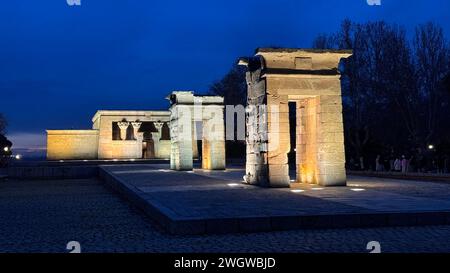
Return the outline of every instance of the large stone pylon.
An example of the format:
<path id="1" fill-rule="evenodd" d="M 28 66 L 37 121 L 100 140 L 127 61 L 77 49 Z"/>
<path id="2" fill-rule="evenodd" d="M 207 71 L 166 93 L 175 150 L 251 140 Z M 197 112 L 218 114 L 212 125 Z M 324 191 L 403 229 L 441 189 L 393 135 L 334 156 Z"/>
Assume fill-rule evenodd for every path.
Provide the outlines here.
<path id="1" fill-rule="evenodd" d="M 248 87 L 247 146 L 246 179 L 247 183 L 270 187 L 289 187 L 291 180 L 289 174 L 288 153 L 292 150 L 289 114 L 289 102 L 296 103 L 296 159 L 297 175 L 296 182 L 315 184 L 326 186 L 346 186 L 345 158 L 340 75 L 338 70 L 339 62 L 343 59 L 351 56 L 351 51 L 295 49 L 283 49 L 263 48 L 257 50 L 256 56 L 249 58 L 241 58 L 240 64 L 249 67 L 246 75 Z"/>

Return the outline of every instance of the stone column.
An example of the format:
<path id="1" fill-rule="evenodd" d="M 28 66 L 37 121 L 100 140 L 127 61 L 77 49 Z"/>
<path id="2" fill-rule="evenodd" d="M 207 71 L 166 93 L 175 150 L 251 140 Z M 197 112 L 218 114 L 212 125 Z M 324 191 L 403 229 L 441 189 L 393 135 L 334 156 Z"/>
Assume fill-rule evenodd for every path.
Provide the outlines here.
<path id="1" fill-rule="evenodd" d="M 174 105 L 171 109 L 171 119 L 170 123 L 171 133 L 171 168 L 175 170 L 192 170 L 193 168 L 192 134 L 192 126 L 191 107 L 187 105 Z"/>
<path id="2" fill-rule="evenodd" d="M 265 187 L 270 186 L 268 175 L 268 168 L 267 155 L 268 147 L 267 138 L 267 114 L 265 86 L 265 81 L 260 81 L 260 70 L 246 72 L 246 76 L 248 85 L 248 109 L 246 115 L 246 124 L 247 128 L 246 141 L 246 174 L 245 179 L 246 183 L 258 185 Z"/>
<path id="3" fill-rule="evenodd" d="M 271 95 L 270 92 L 267 96 L 267 130 L 268 152 L 267 150 L 268 171 L 270 187 L 289 187 L 290 185 L 288 154 L 291 148 L 290 143 L 289 109 L 288 102 L 288 95 Z M 263 119 L 261 122 L 265 123 Z"/>
<path id="4" fill-rule="evenodd" d="M 267 181 L 267 176 L 261 177 L 264 175 L 256 171 L 259 167 L 264 165 L 264 162 L 261 162 L 260 144 L 257 130 L 258 126 L 257 119 L 257 107 L 254 105 L 250 105 L 249 110 L 246 114 L 246 126 L 247 130 L 246 135 L 246 169 L 245 182 L 249 184 L 257 184 L 261 181 Z"/>
<path id="5" fill-rule="evenodd" d="M 134 137 L 137 141 L 138 137 L 139 130 L 142 124 L 142 122 L 137 122 L 138 121 L 134 122 L 131 122 L 132 127 L 133 127 Z"/>
<path id="6" fill-rule="evenodd" d="M 154 122 L 154 125 L 157 130 L 157 132 L 152 133 L 152 137 L 154 142 L 155 154 L 155 158 L 160 158 L 160 142 L 162 135 L 162 128 L 164 124 L 163 122 Z"/>
<path id="7" fill-rule="evenodd" d="M 223 170 L 226 168 L 225 151 L 225 137 L 224 114 L 224 106 L 207 106 L 204 109 L 203 117 L 204 115 L 203 124 L 203 130 L 202 145 L 203 149 L 202 166 L 203 169 L 212 170 Z"/>
<path id="8" fill-rule="evenodd" d="M 312 184 L 318 184 L 318 152 L 317 148 L 318 140 L 318 125 L 317 120 L 318 102 L 318 98 L 307 98 L 309 99 L 304 99 L 298 102 L 297 107 L 297 154 L 297 182 Z"/>
<path id="9" fill-rule="evenodd" d="M 162 134 L 162 128 L 164 124 L 163 122 L 154 122 L 154 125 L 158 132 L 157 132 L 159 136 L 160 138 Z"/>
<path id="10" fill-rule="evenodd" d="M 136 159 L 141 158 L 143 157 L 142 153 L 143 133 L 140 133 L 139 130 L 142 124 L 142 122 L 136 121 L 135 122 L 131 122 L 131 124 L 133 128 L 133 132 L 134 138 L 136 141 L 137 142 L 135 156 Z"/>
<path id="11" fill-rule="evenodd" d="M 118 126 L 120 129 L 120 136 L 121 140 L 126 140 L 127 136 L 127 130 L 130 124 L 129 122 L 118 122 Z"/>
<path id="12" fill-rule="evenodd" d="M 194 120 L 192 123 L 192 142 L 193 158 L 198 159 L 199 159 L 199 155 L 198 144 L 197 140 L 199 140 L 197 128 L 197 122 Z M 196 107 L 195 105 L 194 107 Z"/>
<path id="13" fill-rule="evenodd" d="M 317 183 L 324 186 L 346 186 L 345 158 L 344 135 L 343 125 L 342 106 L 342 100 L 340 95 L 322 95 L 317 100 L 317 146 L 317 164 L 318 168 Z M 339 78 L 336 78 L 335 88 L 339 90 L 338 94 L 340 94 Z"/>

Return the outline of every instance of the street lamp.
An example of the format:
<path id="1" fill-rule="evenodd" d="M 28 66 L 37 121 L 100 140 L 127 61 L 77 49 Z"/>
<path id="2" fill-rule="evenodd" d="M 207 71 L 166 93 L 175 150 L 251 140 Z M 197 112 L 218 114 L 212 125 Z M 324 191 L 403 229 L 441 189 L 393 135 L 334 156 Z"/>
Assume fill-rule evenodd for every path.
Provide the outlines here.
<path id="1" fill-rule="evenodd" d="M 434 150 L 435 148 L 435 146 L 431 144 L 429 145 L 428 146 L 429 151 L 430 150 Z"/>
<path id="2" fill-rule="evenodd" d="M 15 158 L 16 160 L 20 160 L 22 158 L 21 155 L 16 155 Z"/>
<path id="3" fill-rule="evenodd" d="M 4 152 L 9 152 L 9 147 L 4 147 L 3 151 L 4 149 Z"/>

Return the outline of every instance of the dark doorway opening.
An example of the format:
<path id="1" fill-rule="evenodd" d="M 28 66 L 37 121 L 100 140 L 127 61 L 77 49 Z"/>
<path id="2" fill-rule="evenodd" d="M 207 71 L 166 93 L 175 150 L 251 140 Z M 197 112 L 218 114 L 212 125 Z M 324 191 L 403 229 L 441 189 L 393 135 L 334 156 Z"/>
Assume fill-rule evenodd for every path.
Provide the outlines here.
<path id="1" fill-rule="evenodd" d="M 148 140 L 143 141 L 143 146 L 142 151 L 143 159 L 154 159 L 155 157 L 155 152 L 154 141 L 150 139 Z"/>
<path id="2" fill-rule="evenodd" d="M 289 174 L 291 182 L 296 182 L 297 180 L 297 165 L 296 160 L 297 154 L 296 156 L 297 132 L 297 103 L 295 102 L 289 102 L 289 117 L 290 139 L 290 151 L 288 154 Z"/>

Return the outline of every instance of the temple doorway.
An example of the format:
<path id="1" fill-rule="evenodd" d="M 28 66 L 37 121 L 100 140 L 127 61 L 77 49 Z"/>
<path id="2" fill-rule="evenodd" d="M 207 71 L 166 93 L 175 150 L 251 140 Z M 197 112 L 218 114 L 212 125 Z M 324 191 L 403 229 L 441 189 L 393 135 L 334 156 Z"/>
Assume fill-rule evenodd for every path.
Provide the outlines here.
<path id="1" fill-rule="evenodd" d="M 143 141 L 143 146 L 142 151 L 143 149 L 142 155 L 143 153 L 143 159 L 154 159 L 155 157 L 155 148 L 154 141 L 150 139 L 148 140 Z"/>

